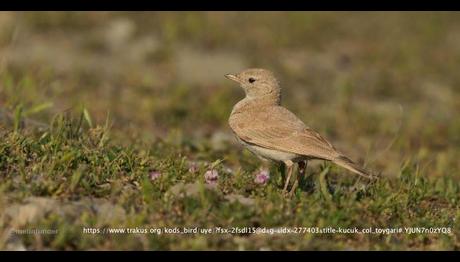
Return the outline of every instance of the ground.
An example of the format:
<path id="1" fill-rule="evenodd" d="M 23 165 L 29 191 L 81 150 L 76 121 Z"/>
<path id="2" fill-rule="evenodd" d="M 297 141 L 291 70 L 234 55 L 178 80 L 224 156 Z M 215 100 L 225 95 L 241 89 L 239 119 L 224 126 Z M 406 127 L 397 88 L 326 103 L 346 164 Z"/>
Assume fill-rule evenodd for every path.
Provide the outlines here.
<path id="1" fill-rule="evenodd" d="M 444 12 L 433 13 L 278 12 L 162 12 L 158 13 L 76 12 L 69 13 L 37 12 L 17 13 L 1 12 L 0 21 L 0 249 L 61 250 L 405 250 L 460 250 L 460 244 L 460 117 L 460 75 L 458 69 L 460 58 L 460 14 Z M 321 161 L 312 162 L 299 190 L 290 199 L 282 194 L 282 169 L 275 164 L 268 165 L 238 145 L 226 121 L 233 105 L 243 97 L 243 91 L 223 76 L 250 67 L 261 67 L 273 70 L 281 82 L 284 105 L 349 156 L 382 177 L 373 184 L 340 168 Z M 388 230 L 371 234 L 316 232 L 328 228 Z M 251 234 L 248 230 L 288 227 L 298 233 L 274 234 Z M 213 229 L 214 233 L 173 234 L 174 230 Z M 268 183 L 256 178 L 264 168 L 270 168 Z M 444 230 L 434 232 L 404 233 L 409 228 Z M 25 234 L 23 230 L 55 230 L 44 234 Z M 222 233 L 218 228 L 240 228 L 241 232 Z M 132 233 L 116 233 L 105 230 L 132 229 Z M 170 228 L 170 233 L 158 230 Z M 389 232 L 401 228 L 403 232 Z"/>

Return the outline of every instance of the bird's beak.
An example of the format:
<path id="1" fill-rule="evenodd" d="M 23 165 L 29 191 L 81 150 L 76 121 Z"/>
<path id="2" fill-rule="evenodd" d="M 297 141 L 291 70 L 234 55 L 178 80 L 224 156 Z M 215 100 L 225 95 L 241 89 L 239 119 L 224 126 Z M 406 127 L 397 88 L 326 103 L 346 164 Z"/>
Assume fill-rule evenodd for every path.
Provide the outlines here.
<path id="1" fill-rule="evenodd" d="M 225 77 L 229 79 L 234 81 L 239 82 L 239 78 L 236 76 L 232 74 L 226 74 Z"/>

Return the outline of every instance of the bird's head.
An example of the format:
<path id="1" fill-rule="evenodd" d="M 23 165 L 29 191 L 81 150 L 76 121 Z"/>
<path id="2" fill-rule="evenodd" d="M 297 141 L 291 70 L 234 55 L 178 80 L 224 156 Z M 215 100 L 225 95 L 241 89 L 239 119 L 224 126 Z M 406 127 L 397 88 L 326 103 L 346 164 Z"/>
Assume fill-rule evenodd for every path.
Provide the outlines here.
<path id="1" fill-rule="evenodd" d="M 273 73 L 270 70 L 253 68 L 251 69 L 247 69 L 239 73 L 235 74 L 229 74 L 225 75 L 225 77 L 238 83 L 239 83 L 245 92 L 247 97 L 255 98 L 269 95 L 280 96 L 280 89 L 279 84 Z"/>

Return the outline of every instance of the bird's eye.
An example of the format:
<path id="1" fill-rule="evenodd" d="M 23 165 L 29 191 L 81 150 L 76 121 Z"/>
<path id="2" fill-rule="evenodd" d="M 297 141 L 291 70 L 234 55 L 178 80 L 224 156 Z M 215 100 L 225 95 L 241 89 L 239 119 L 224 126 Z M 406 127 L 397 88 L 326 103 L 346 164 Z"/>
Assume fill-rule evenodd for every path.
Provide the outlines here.
<path id="1" fill-rule="evenodd" d="M 256 80 L 257 79 L 251 78 L 250 77 L 248 81 L 251 83 L 254 83 Z"/>

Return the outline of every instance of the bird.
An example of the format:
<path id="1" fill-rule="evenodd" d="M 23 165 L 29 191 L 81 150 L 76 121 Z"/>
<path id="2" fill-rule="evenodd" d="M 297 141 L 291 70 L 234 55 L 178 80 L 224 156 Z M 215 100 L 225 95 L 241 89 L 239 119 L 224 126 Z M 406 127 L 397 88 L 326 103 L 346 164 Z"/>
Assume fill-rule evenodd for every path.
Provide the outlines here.
<path id="1" fill-rule="evenodd" d="M 281 90 L 279 82 L 273 73 L 267 69 L 251 68 L 236 74 L 226 74 L 225 77 L 238 83 L 245 93 L 245 97 L 234 105 L 228 120 L 229 125 L 239 143 L 263 160 L 271 160 L 286 165 L 286 180 L 282 191 L 286 193 L 293 172 L 294 164 L 299 164 L 299 175 L 304 175 L 309 160 L 325 160 L 333 163 L 361 176 L 372 179 L 376 178 L 338 150 L 327 140 L 317 132 L 309 127 L 293 113 L 281 105 Z M 298 185 L 297 179 L 288 194 L 292 195 Z"/>

